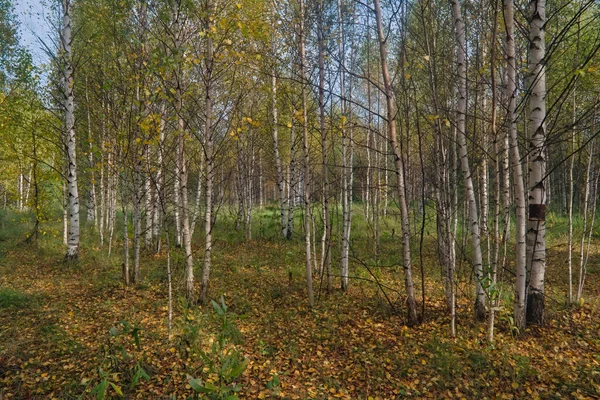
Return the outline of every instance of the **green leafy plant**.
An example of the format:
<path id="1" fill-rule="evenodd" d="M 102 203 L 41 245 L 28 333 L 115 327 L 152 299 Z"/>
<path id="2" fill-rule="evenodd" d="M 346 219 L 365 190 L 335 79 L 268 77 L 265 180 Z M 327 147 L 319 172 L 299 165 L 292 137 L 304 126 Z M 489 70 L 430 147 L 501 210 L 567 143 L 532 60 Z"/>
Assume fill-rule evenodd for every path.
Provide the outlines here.
<path id="1" fill-rule="evenodd" d="M 135 325 L 131 325 L 128 321 L 119 321 L 114 326 L 109 329 L 108 334 L 107 343 L 103 346 L 104 358 L 97 369 L 98 377 L 97 383 L 91 390 L 90 394 L 98 400 L 104 399 L 110 394 L 111 388 L 117 396 L 125 397 L 122 387 L 117 384 L 120 381 L 129 382 L 128 389 L 132 390 L 137 386 L 142 379 L 148 381 L 150 377 L 143 367 L 143 355 L 135 357 L 127 351 L 128 342 L 132 343 L 137 351 L 141 351 L 141 342 L 140 333 L 143 329 Z"/>
<path id="2" fill-rule="evenodd" d="M 272 377 L 266 384 L 266 388 L 270 390 L 271 390 L 273 396 L 279 396 L 281 392 L 281 386 L 280 388 L 281 383 L 278 375 L 275 372 Z"/>
<path id="3" fill-rule="evenodd" d="M 500 315 L 500 319 L 505 322 L 508 326 L 509 327 L 509 331 L 513 337 L 518 337 L 520 334 L 520 330 L 516 324 L 513 316 L 509 314 L 505 314 L 507 315 Z"/>
<path id="4" fill-rule="evenodd" d="M 204 378 L 198 378 L 188 375 L 188 381 L 195 393 L 195 399 L 200 395 L 204 398 L 219 400 L 223 399 L 230 400 L 239 399 L 236 395 L 241 389 L 241 385 L 237 381 L 249 364 L 249 360 L 237 349 L 236 344 L 240 342 L 241 335 L 237 328 L 231 315 L 228 311 L 223 296 L 219 304 L 212 300 L 212 305 L 219 322 L 219 332 L 216 338 L 211 340 L 210 351 L 199 350 L 203 365 Z"/>

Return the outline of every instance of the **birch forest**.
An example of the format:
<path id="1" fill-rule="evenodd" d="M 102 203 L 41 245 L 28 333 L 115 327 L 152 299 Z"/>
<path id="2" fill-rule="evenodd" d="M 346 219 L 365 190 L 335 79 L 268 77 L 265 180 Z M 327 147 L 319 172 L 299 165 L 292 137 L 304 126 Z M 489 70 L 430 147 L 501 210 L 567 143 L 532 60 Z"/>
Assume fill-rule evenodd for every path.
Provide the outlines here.
<path id="1" fill-rule="evenodd" d="M 0 399 L 244 399 L 555 398 L 600 399 L 600 199 L 600 2 L 587 0 L 32 0 L 33 10 L 43 10 L 43 27 L 25 27 L 15 7 L 20 0 L 0 0 Z M 25 29 L 35 42 L 24 44 Z M 46 55 L 41 63 L 31 48 Z"/>

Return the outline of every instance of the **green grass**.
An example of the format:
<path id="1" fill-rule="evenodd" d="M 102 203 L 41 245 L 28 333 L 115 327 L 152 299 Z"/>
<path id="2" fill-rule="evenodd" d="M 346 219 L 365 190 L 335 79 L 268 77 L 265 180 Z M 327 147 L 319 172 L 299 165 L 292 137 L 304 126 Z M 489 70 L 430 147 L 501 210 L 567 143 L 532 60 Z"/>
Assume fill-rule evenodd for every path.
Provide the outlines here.
<path id="1" fill-rule="evenodd" d="M 0 309 L 26 309 L 31 307 L 35 303 L 33 298 L 29 295 L 11 288 L 3 287 L 5 288 L 0 288 Z"/>

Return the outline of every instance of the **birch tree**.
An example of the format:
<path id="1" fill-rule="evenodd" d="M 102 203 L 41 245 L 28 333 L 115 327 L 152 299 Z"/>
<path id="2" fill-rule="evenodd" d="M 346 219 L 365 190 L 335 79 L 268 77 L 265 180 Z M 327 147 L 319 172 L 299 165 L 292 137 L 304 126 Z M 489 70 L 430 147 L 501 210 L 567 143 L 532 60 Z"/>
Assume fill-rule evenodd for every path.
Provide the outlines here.
<path id="1" fill-rule="evenodd" d="M 310 161 L 309 142 L 307 93 L 306 84 L 307 80 L 306 73 L 306 57 L 305 4 L 304 0 L 300 0 L 299 42 L 300 42 L 300 71 L 301 87 L 302 109 L 303 146 L 304 164 L 303 195 L 305 211 L 304 219 L 305 241 L 305 255 L 306 261 L 305 270 L 307 289 L 308 302 L 310 307 L 314 307 L 314 302 L 311 254 L 311 219 L 310 196 L 311 191 L 310 178 Z"/>
<path id="2" fill-rule="evenodd" d="M 212 257 L 213 202 L 214 170 L 214 141 L 212 121 L 213 93 L 213 73 L 214 61 L 213 57 L 212 24 L 212 19 L 213 5 L 211 0 L 207 0 L 206 5 L 206 16 L 203 22 L 206 31 L 203 79 L 205 95 L 204 104 L 204 108 L 205 116 L 203 138 L 204 150 L 204 156 L 206 164 L 205 187 L 205 248 L 204 261 L 202 273 L 200 295 L 199 302 L 204 303 L 208 300 L 207 297 Z"/>
<path id="3" fill-rule="evenodd" d="M 466 131 L 466 115 L 467 99 L 466 86 L 467 82 L 466 67 L 466 52 L 465 29 L 459 0 L 451 0 L 452 13 L 456 38 L 457 52 L 458 90 L 457 115 L 457 120 L 456 125 L 458 136 L 458 142 L 460 162 L 463 175 L 464 184 L 467 192 L 466 197 L 468 208 L 468 222 L 471 235 L 473 250 L 473 266 L 476 282 L 475 318 L 481 321 L 485 319 L 485 292 L 482 284 L 483 274 L 483 269 L 480 233 L 477 206 L 467 150 Z"/>
<path id="4" fill-rule="evenodd" d="M 64 110 L 66 138 L 67 172 L 68 210 L 69 217 L 67 248 L 65 259 L 75 261 L 78 259 L 80 238 L 79 213 L 79 200 L 77 174 L 76 145 L 75 118 L 74 79 L 74 69 L 72 49 L 72 33 L 71 0 L 62 0 L 62 6 L 63 20 L 60 38 L 63 79 Z"/>
<path id="5" fill-rule="evenodd" d="M 546 0 L 530 0 L 529 5 L 529 38 L 530 44 L 528 68 L 530 72 L 529 95 L 529 125 L 532 135 L 529 144 L 531 160 L 529 170 L 529 214 L 527 228 L 528 267 L 530 274 L 527 295 L 527 323 L 542 324 L 544 320 L 544 292 L 546 261 L 546 245 L 545 241 L 546 229 L 545 215 L 546 211 L 546 132 L 546 99 L 545 42 Z"/>
<path id="6" fill-rule="evenodd" d="M 521 330 L 525 327 L 526 277 L 526 226 L 525 193 L 522 168 L 517 131 L 516 103 L 517 75 L 515 53 L 514 22 L 514 0 L 503 0 L 506 35 L 505 40 L 505 49 L 507 69 L 506 95 L 507 103 L 507 112 L 506 117 L 510 142 L 510 155 L 514 186 L 514 194 L 516 205 L 516 228 L 515 253 L 516 275 L 515 286 L 514 317 L 515 325 Z"/>
<path id="7" fill-rule="evenodd" d="M 396 132 L 396 116 L 397 112 L 394 100 L 394 93 L 388 68 L 387 61 L 387 40 L 383 30 L 383 25 L 380 1 L 374 0 L 377 32 L 380 53 L 383 83 L 384 83 L 384 93 L 386 100 L 387 123 L 390 145 L 393 152 L 397 187 L 401 212 L 403 255 L 404 283 L 407 299 L 406 301 L 409 325 L 418 325 L 417 311 L 412 274 L 412 265 L 410 245 L 410 232 L 408 207 L 405 194 L 405 179 L 402 158 Z"/>

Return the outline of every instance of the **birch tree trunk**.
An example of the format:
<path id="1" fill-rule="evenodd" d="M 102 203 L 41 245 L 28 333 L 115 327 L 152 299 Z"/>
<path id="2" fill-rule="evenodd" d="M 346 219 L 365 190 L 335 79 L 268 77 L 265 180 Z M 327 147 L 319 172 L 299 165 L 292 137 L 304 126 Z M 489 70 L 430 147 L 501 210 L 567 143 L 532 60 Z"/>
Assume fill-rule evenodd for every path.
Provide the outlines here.
<path id="1" fill-rule="evenodd" d="M 194 233 L 198 218 L 201 214 L 201 204 L 202 194 L 204 175 L 204 160 L 203 153 L 200 154 L 198 177 L 198 181 L 197 184 L 195 201 L 190 228 L 190 238 L 193 238 Z"/>
<path id="2" fill-rule="evenodd" d="M 212 214 L 213 198 L 214 168 L 213 139 L 212 124 L 212 93 L 213 45 L 211 35 L 206 35 L 206 50 L 205 63 L 206 67 L 205 84 L 205 114 L 204 137 L 204 148 L 206 164 L 206 180 L 205 185 L 206 191 L 205 198 L 206 202 L 205 207 L 205 251 L 200 292 L 200 302 L 204 304 L 207 300 L 208 287 L 209 283 L 212 254 L 212 224 L 213 218 Z M 206 4 L 208 16 L 206 17 L 207 32 L 210 32 L 212 24 L 211 20 L 212 6 L 210 0 Z"/>
<path id="3" fill-rule="evenodd" d="M 106 214 L 106 199 L 105 176 L 105 167 L 104 144 L 104 119 L 103 121 L 103 132 L 100 147 L 101 145 L 100 179 L 100 207 L 99 226 L 100 242 L 100 246 L 103 247 L 104 243 L 105 216 Z"/>
<path id="4" fill-rule="evenodd" d="M 496 47 L 498 27 L 498 1 L 492 0 L 493 8 L 493 27 L 490 54 L 490 78 L 492 99 L 491 100 L 491 135 L 494 141 L 494 151 L 498 150 L 497 142 L 498 136 L 497 128 L 496 124 L 497 120 L 497 102 L 496 79 Z M 496 182 L 495 198 L 494 237 L 495 251 L 493 260 L 490 265 L 490 254 L 491 250 L 490 241 L 490 237 L 487 233 L 487 224 L 485 225 L 488 257 L 488 264 L 491 268 L 491 283 L 495 288 L 497 281 L 497 240 L 499 209 L 499 184 L 498 179 L 500 176 L 499 154 L 496 154 L 495 162 Z M 490 298 L 488 322 L 488 343 L 494 343 L 494 334 L 495 314 L 498 307 L 498 302 L 499 294 L 497 290 L 490 290 Z M 487 203 L 486 205 L 486 215 L 487 213 Z"/>
<path id="5" fill-rule="evenodd" d="M 188 179 L 185 152 L 185 128 L 182 113 L 182 106 L 183 102 L 182 95 L 181 83 L 179 83 L 176 92 L 177 99 L 178 131 L 178 169 L 180 176 L 180 190 L 182 210 L 182 236 L 186 259 L 185 279 L 186 281 L 186 298 L 189 305 L 193 305 L 195 301 L 194 286 L 194 280 L 193 257 L 191 243 L 189 220 L 189 208 L 187 182 Z"/>
<path id="6" fill-rule="evenodd" d="M 145 222 L 145 248 L 148 249 L 152 246 L 153 237 L 153 226 L 155 222 L 153 219 L 154 215 L 153 211 L 153 201 L 152 170 L 150 160 L 150 149 L 149 145 L 145 145 L 145 155 L 144 160 L 145 166 L 144 189 L 144 196 L 145 202 L 144 206 Z"/>
<path id="7" fill-rule="evenodd" d="M 296 146 L 295 123 L 295 109 L 292 109 L 292 114 L 290 130 L 290 162 L 288 168 L 288 200 L 286 238 L 291 241 L 293 234 L 294 216 L 295 200 L 297 195 L 296 190 L 297 183 L 296 176 Z"/>
<path id="8" fill-rule="evenodd" d="M 72 37 L 71 0 L 62 0 L 63 16 L 63 24 L 61 38 L 64 81 L 65 110 L 65 118 L 67 161 L 67 177 L 69 208 L 69 226 L 67 251 L 64 259 L 76 261 L 78 257 L 80 236 L 79 217 L 79 199 L 77 181 L 76 148 L 74 86 L 74 71 L 72 51 Z"/>
<path id="9" fill-rule="evenodd" d="M 133 180 L 134 200 L 133 220 L 134 228 L 133 246 L 134 248 L 134 260 L 132 281 L 134 284 L 139 282 L 140 276 L 139 277 L 141 240 L 141 209 L 142 193 L 141 176 L 140 163 L 139 159 L 134 160 L 135 163 Z M 134 151 L 135 158 L 139 158 L 137 151 Z"/>
<path id="10" fill-rule="evenodd" d="M 69 233 L 68 226 L 68 214 L 69 206 L 67 192 L 67 186 L 64 181 L 62 187 L 62 194 L 63 216 L 63 245 L 67 246 L 68 244 L 68 231 Z"/>
<path id="11" fill-rule="evenodd" d="M 596 204 L 594 196 L 594 202 L 589 203 L 591 189 L 595 189 L 595 184 L 593 181 L 591 173 L 592 160 L 594 159 L 594 147 L 593 142 L 590 145 L 589 154 L 585 177 L 585 187 L 583 203 L 584 207 L 583 214 L 583 228 L 580 245 L 579 266 L 579 274 L 577 296 L 577 300 L 581 302 L 586 275 L 587 257 L 585 254 L 585 241 L 588 230 L 589 208 L 592 207 L 592 213 L 595 213 Z M 592 222 L 589 229 L 590 231 L 590 240 L 592 235 L 594 220 L 592 217 Z M 589 254 L 589 245 L 588 247 L 588 256 Z"/>
<path id="12" fill-rule="evenodd" d="M 342 238 L 341 263 L 341 287 L 344 292 L 348 289 L 349 281 L 349 250 L 350 246 L 351 212 L 350 208 L 352 199 L 350 193 L 351 189 L 349 185 L 352 165 L 348 161 L 348 147 L 349 141 L 347 136 L 345 119 L 347 119 L 347 105 L 345 97 L 345 73 L 344 44 L 345 46 L 342 13 L 342 0 L 337 0 L 339 34 L 338 53 L 340 65 L 339 73 L 342 116 L 341 130 L 342 142 L 342 217 L 343 221 Z"/>
<path id="13" fill-rule="evenodd" d="M 574 193 L 574 184 L 573 177 L 575 158 L 573 153 L 575 149 L 575 130 L 576 114 L 575 109 L 576 105 L 575 92 L 575 88 L 573 91 L 573 111 L 572 120 L 573 124 L 572 137 L 566 150 L 571 154 L 570 158 L 568 175 L 567 178 L 567 184 L 569 192 L 567 205 L 568 213 L 568 245 L 567 243 L 568 253 L 568 300 L 569 304 L 573 303 L 572 258 L 573 260 L 573 215 Z"/>
<path id="14" fill-rule="evenodd" d="M 514 0 L 503 0 L 506 35 L 505 49 L 507 69 L 506 98 L 508 102 L 507 107 L 508 134 L 510 141 L 510 150 L 516 207 L 516 241 L 515 258 L 516 270 L 514 316 L 515 325 L 522 331 L 526 325 L 525 313 L 526 297 L 526 220 L 524 180 L 520 154 L 518 144 L 516 108 L 516 67 L 514 33 Z"/>
<path id="15" fill-rule="evenodd" d="M 287 236 L 286 203 L 284 180 L 282 165 L 279 149 L 278 126 L 277 87 L 277 64 L 273 61 L 271 81 L 271 101 L 272 131 L 272 137 L 274 154 L 276 171 L 276 183 L 279 195 L 280 201 L 281 229 L 281 234 L 284 240 Z M 277 49 L 276 28 L 277 24 L 275 10 L 273 5 L 272 14 L 272 27 L 273 33 L 271 37 L 271 56 L 274 61 L 277 55 Z"/>
<path id="16" fill-rule="evenodd" d="M 278 123 L 277 94 L 277 79 L 274 71 L 271 80 L 271 108 L 273 125 L 272 132 L 272 136 L 276 169 L 276 183 L 279 194 L 280 200 L 281 228 L 281 234 L 283 238 L 287 238 L 287 230 L 288 226 L 286 219 L 286 200 L 285 195 L 283 174 L 281 160 L 279 152 L 278 133 Z M 272 44 L 274 47 L 274 40 L 272 40 Z"/>
<path id="17" fill-rule="evenodd" d="M 153 236 L 157 239 L 156 244 L 156 253 L 160 253 L 160 230 L 161 226 L 164 222 L 164 189 L 165 185 L 164 168 L 164 156 L 163 152 L 164 150 L 165 134 L 164 130 L 165 124 L 165 112 L 166 106 L 162 104 L 160 109 L 159 134 L 159 139 L 157 157 L 157 170 L 155 180 L 156 180 L 154 196 L 153 210 L 154 214 L 153 221 Z"/>
<path id="18" fill-rule="evenodd" d="M 319 0 L 318 26 L 319 70 L 319 113 L 321 140 L 322 162 L 323 196 L 323 216 L 324 220 L 323 245 L 324 250 L 322 267 L 327 276 L 327 289 L 329 293 L 333 290 L 333 284 L 331 266 L 331 236 L 332 230 L 331 225 L 329 205 L 329 194 L 328 159 L 327 138 L 325 108 L 325 45 L 323 19 L 324 9 L 323 0 Z"/>
<path id="19" fill-rule="evenodd" d="M 459 0 L 450 0 L 454 22 L 457 47 L 458 86 L 457 123 L 459 154 L 461 163 L 461 167 L 464 177 L 464 183 L 467 193 L 468 219 L 473 249 L 473 264 L 476 280 L 475 318 L 480 321 L 485 320 L 485 293 L 482 283 L 483 273 L 482 256 L 480 238 L 480 232 L 477 207 L 467 151 L 466 136 L 467 79 L 466 70 L 466 46 L 464 24 Z"/>
<path id="20" fill-rule="evenodd" d="M 90 170 L 90 187 L 88 195 L 87 218 L 87 222 L 94 222 L 95 229 L 98 229 L 98 223 L 96 201 L 96 189 L 94 171 L 95 167 L 93 159 L 93 138 L 91 124 L 91 108 L 89 100 L 87 76 L 86 77 L 85 95 L 86 99 L 88 134 L 88 152 L 87 157 Z"/>
<path id="21" fill-rule="evenodd" d="M 409 214 L 405 194 L 405 184 L 404 169 L 396 134 L 396 108 L 394 102 L 394 93 L 391 84 L 391 80 L 387 64 L 387 52 L 386 37 L 383 31 L 383 26 L 380 2 L 379 0 L 374 0 L 377 29 L 380 53 L 382 72 L 386 101 L 388 130 L 390 145 L 393 150 L 398 193 L 401 212 L 402 235 L 403 241 L 403 255 L 405 288 L 407 299 L 408 325 L 418 325 L 417 308 L 414 291 L 414 287 L 412 275 L 412 266 L 410 244 L 410 237 Z"/>
<path id="22" fill-rule="evenodd" d="M 531 159 L 529 174 L 529 212 L 527 236 L 527 245 L 530 250 L 530 276 L 527 297 L 527 323 L 543 325 L 544 317 L 544 285 L 546 262 L 546 246 L 545 242 L 546 228 L 545 216 L 546 208 L 546 189 L 544 180 L 546 172 L 546 99 L 545 54 L 545 46 L 546 0 L 530 0 L 530 33 L 529 70 L 531 75 L 529 107 L 530 113 L 530 125 L 532 136 L 529 144 Z"/>
<path id="23" fill-rule="evenodd" d="M 122 210 L 123 216 L 123 238 L 124 260 L 122 266 L 122 277 L 124 285 L 127 286 L 130 284 L 130 264 L 129 247 L 128 220 L 127 199 L 123 198 Z"/>
<path id="24" fill-rule="evenodd" d="M 568 299 L 569 303 L 573 303 L 572 259 L 573 257 L 573 220 L 574 186 L 573 175 L 575 159 L 574 152 L 575 152 L 576 136 L 577 114 L 577 99 L 576 92 L 578 75 L 576 75 L 573 85 L 572 98 L 572 136 L 570 142 L 570 149 L 567 145 L 567 150 L 570 155 L 570 159 L 568 177 L 569 198 L 568 199 L 568 216 L 569 220 L 568 237 L 568 282 L 569 286 Z M 577 42 L 576 55 L 574 60 L 575 68 L 578 68 L 579 62 L 578 57 L 579 53 L 580 35 L 580 20 L 578 17 Z M 583 236 L 585 236 L 585 225 L 587 218 L 587 213 L 584 213 L 584 232 Z M 588 186 L 586 186 L 586 198 L 588 194 Z"/>
<path id="25" fill-rule="evenodd" d="M 308 301 L 311 308 L 314 306 L 313 283 L 311 257 L 311 229 L 310 184 L 310 166 L 308 120 L 306 85 L 307 81 L 306 74 L 305 21 L 305 4 L 304 0 L 300 0 L 300 31 L 299 35 L 300 45 L 300 70 L 302 105 L 303 148 L 304 158 L 304 193 L 303 193 L 305 212 L 304 218 L 306 262 L 305 269 Z"/>
<path id="26" fill-rule="evenodd" d="M 188 306 L 195 305 L 193 256 L 191 244 L 189 206 L 188 195 L 188 177 L 185 145 L 186 139 L 186 131 L 185 122 L 183 116 L 183 87 L 185 76 L 182 66 L 178 64 L 176 72 L 175 105 L 175 110 L 177 118 L 177 160 L 178 186 L 181 209 L 180 220 L 182 237 L 185 255 L 185 266 L 186 298 Z M 175 11 L 176 16 L 174 21 L 175 31 L 175 46 L 178 52 L 183 53 L 182 40 L 183 31 L 184 27 L 180 24 L 181 9 Z"/>

